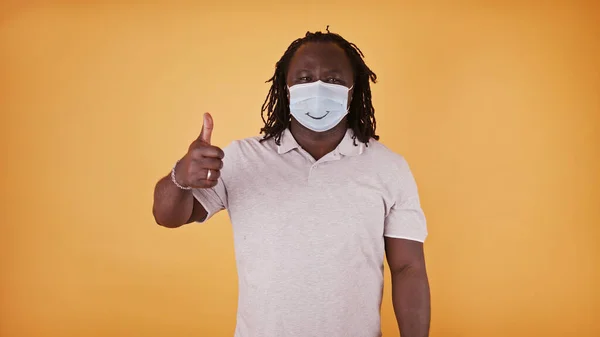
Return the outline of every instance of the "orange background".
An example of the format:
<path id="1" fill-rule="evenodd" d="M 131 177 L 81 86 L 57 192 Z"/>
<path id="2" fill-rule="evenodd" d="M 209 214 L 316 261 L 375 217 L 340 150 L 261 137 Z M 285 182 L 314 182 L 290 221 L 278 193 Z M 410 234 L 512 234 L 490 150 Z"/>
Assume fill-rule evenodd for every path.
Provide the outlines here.
<path id="1" fill-rule="evenodd" d="M 215 121 L 214 143 L 223 146 L 234 139 L 256 135 L 262 123 L 258 114 L 275 64 L 290 42 L 310 30 L 324 30 L 327 25 L 358 45 L 381 81 L 372 88 L 382 142 L 407 157 L 418 181 L 431 235 L 425 245 L 433 297 L 432 337 L 463 337 L 600 336 L 600 95 L 600 7 L 587 2 L 431 2 L 426 3 L 357 1 L 268 1 L 264 0 L 186 4 L 116 5 L 53 3 L 5 4 L 0 7 L 1 151 L 0 198 L 0 336 L 233 336 L 237 288 L 231 229 L 225 212 L 209 223 L 170 230 L 155 225 L 150 211 L 155 180 L 166 174 L 200 130 L 203 111 L 212 111 Z M 384 336 L 398 336 L 387 275 L 382 325 Z"/>

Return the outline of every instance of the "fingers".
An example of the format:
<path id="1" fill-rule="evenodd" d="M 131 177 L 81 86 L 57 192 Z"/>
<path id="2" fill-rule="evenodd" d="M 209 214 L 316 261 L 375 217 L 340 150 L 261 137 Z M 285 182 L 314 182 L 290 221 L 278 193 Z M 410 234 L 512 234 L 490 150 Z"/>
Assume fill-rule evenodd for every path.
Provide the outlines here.
<path id="1" fill-rule="evenodd" d="M 212 147 L 198 147 L 190 149 L 188 153 L 189 157 L 194 161 L 203 161 L 206 159 L 212 159 L 217 160 L 222 162 L 224 155 L 223 151 L 220 148 Z"/>
<path id="2" fill-rule="evenodd" d="M 195 185 L 190 186 L 193 188 L 202 189 L 206 189 L 215 187 L 218 183 L 217 181 L 211 181 L 204 180 L 200 181 Z"/>
<path id="3" fill-rule="evenodd" d="M 221 170 L 223 167 L 223 161 L 217 158 L 209 158 L 204 157 L 197 159 L 193 159 L 190 170 L 193 171 L 198 171 L 204 169 L 217 170 Z"/>
<path id="4" fill-rule="evenodd" d="M 198 139 L 203 142 L 207 144 L 211 144 L 212 130 L 213 132 L 214 123 L 212 117 L 209 113 L 205 113 L 203 119 L 203 124 L 202 129 L 200 135 Z"/>
<path id="5" fill-rule="evenodd" d="M 213 158 L 224 159 L 224 154 L 223 150 L 218 147 L 210 145 L 207 145 L 199 139 L 192 143 L 189 148 L 188 151 L 194 159 L 199 159 L 202 157 Z"/>
<path id="6" fill-rule="evenodd" d="M 220 170 L 210 170 L 210 176 L 208 169 L 202 169 L 197 171 L 196 171 L 192 178 L 191 187 L 196 188 L 211 188 L 217 185 L 220 177 Z"/>
<path id="7" fill-rule="evenodd" d="M 188 186 L 194 188 L 208 188 L 216 186 L 218 181 L 221 176 L 221 170 L 223 166 L 223 162 L 219 159 L 215 158 L 208 158 L 202 157 L 199 159 L 193 159 L 188 157 L 182 160 L 182 164 L 176 172 L 177 180 L 184 186 Z"/>
<path id="8" fill-rule="evenodd" d="M 202 157 L 198 159 L 192 159 L 188 165 L 185 172 L 188 179 L 191 183 L 195 183 L 199 181 L 204 180 L 216 181 L 220 176 L 220 171 L 223 167 L 223 161 L 219 159 L 215 158 L 210 158 Z M 209 169 L 210 171 L 210 176 L 209 173 Z"/>

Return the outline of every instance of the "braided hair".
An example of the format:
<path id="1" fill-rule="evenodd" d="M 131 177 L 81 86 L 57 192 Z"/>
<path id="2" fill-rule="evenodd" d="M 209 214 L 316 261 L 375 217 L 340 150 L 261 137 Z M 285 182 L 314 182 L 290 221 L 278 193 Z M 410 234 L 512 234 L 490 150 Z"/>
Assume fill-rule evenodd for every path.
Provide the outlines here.
<path id="1" fill-rule="evenodd" d="M 291 117 L 288 100 L 286 79 L 290 61 L 295 53 L 301 45 L 311 42 L 324 42 L 335 43 L 344 50 L 352 65 L 354 76 L 354 89 L 347 119 L 349 128 L 353 129 L 355 146 L 357 138 L 360 142 L 367 144 L 371 138 L 378 140 L 379 136 L 375 134 L 376 124 L 371 96 L 370 81 L 376 83 L 377 75 L 369 69 L 363 60 L 364 56 L 360 49 L 353 43 L 349 42 L 339 35 L 330 32 L 327 25 L 327 32 L 307 32 L 305 36 L 293 41 L 276 65 L 274 75 L 268 80 L 272 85 L 262 106 L 261 113 L 262 120 L 265 124 L 260 133 L 264 133 L 263 141 L 271 138 L 275 139 L 276 144 L 280 145 L 281 135 L 283 131 L 289 127 Z"/>

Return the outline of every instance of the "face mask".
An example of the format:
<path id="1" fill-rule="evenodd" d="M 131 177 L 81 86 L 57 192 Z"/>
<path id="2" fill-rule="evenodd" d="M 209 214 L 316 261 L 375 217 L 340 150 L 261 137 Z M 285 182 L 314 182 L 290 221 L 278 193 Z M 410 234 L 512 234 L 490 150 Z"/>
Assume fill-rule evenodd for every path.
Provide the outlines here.
<path id="1" fill-rule="evenodd" d="M 310 83 L 293 85 L 292 87 L 288 87 L 290 98 L 290 111 L 293 117 L 301 124 L 305 127 L 316 132 L 321 132 L 329 130 L 337 125 L 344 117 L 348 112 L 348 108 L 347 104 L 349 88 L 341 85 L 325 83 L 320 81 Z"/>

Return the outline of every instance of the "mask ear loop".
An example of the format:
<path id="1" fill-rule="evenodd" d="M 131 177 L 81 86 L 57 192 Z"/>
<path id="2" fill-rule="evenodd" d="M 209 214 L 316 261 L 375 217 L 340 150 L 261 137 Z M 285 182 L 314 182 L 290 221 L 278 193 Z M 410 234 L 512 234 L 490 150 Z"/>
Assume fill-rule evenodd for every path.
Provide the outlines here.
<path id="1" fill-rule="evenodd" d="M 349 113 L 349 111 L 350 105 L 351 104 L 347 104 L 347 108 L 346 111 L 348 115 Z M 353 89 L 354 85 L 353 85 L 347 90 L 349 91 Z M 351 96 L 350 101 L 349 103 L 353 102 L 352 101 L 352 97 Z"/>

